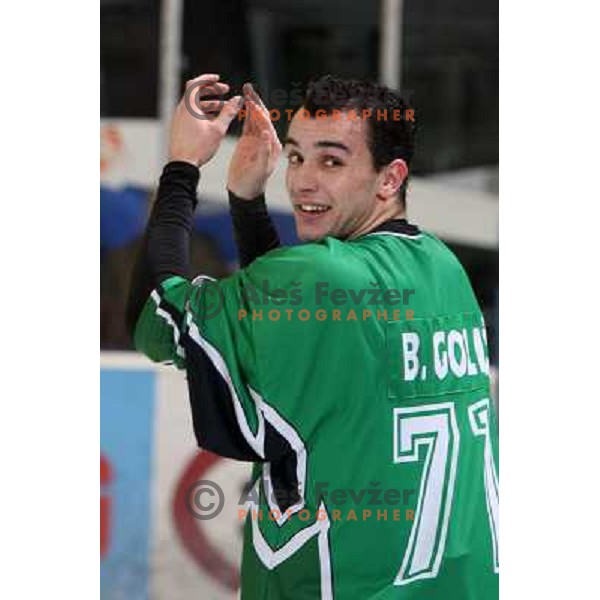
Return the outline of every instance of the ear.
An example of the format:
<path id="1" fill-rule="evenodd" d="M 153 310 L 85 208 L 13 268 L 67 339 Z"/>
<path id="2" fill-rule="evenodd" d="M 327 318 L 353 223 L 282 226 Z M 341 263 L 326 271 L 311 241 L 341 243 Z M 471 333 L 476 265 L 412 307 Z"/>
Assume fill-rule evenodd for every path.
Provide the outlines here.
<path id="1" fill-rule="evenodd" d="M 408 167 L 403 159 L 395 159 L 385 167 L 380 174 L 380 182 L 377 197 L 383 201 L 395 196 L 398 192 L 401 186 L 408 176 Z"/>

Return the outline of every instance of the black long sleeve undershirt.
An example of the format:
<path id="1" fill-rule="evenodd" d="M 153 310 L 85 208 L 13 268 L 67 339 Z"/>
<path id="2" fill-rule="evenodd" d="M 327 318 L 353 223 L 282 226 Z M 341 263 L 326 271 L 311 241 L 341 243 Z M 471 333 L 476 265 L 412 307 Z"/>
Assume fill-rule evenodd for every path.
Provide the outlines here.
<path id="1" fill-rule="evenodd" d="M 172 162 L 166 165 L 161 176 L 156 201 L 149 220 L 141 249 L 133 272 L 127 311 L 127 322 L 132 338 L 138 320 L 150 293 L 166 279 L 174 275 L 189 278 L 189 245 L 195 207 L 197 203 L 196 190 L 199 179 L 199 170 L 191 164 L 180 162 Z M 270 423 L 266 423 L 264 437 L 264 454 L 259 455 L 250 444 L 241 430 L 235 411 L 230 382 L 226 381 L 219 370 L 201 346 L 194 342 L 189 335 L 182 335 L 178 340 L 184 350 L 190 402 L 195 435 L 199 445 L 220 455 L 240 460 L 259 461 L 268 461 L 272 463 L 273 482 L 279 485 L 287 484 L 290 490 L 297 490 L 298 483 L 294 480 L 288 483 L 284 478 L 288 472 L 295 473 L 287 464 L 296 460 L 293 450 L 287 441 Z M 242 246 L 248 238 L 249 228 L 244 225 L 239 230 Z M 284 505 L 282 511 L 290 506 Z"/>
<path id="2" fill-rule="evenodd" d="M 251 200 L 241 199 L 228 190 L 230 211 L 234 230 L 234 237 L 238 251 L 240 266 L 244 267 L 260 256 L 280 246 L 280 240 L 276 229 L 267 210 L 264 193 Z"/>
<path id="3" fill-rule="evenodd" d="M 197 167 L 185 162 L 173 161 L 164 167 L 159 184 L 156 201 L 151 213 L 138 257 L 133 271 L 126 313 L 127 328 L 132 337 L 141 312 L 152 290 L 169 277 L 175 275 L 190 278 L 190 237 L 197 200 L 196 191 L 200 175 Z M 266 208 L 264 194 L 250 201 L 237 197 L 229 191 L 229 205 L 241 267 L 245 267 L 258 257 L 280 245 L 279 237 Z"/>
<path id="4" fill-rule="evenodd" d="M 166 165 L 161 176 L 156 200 L 150 216 L 140 251 L 133 271 L 126 313 L 127 328 L 132 338 L 137 321 L 150 294 L 161 282 L 173 275 L 190 277 L 190 237 L 197 200 L 196 191 L 200 175 L 197 167 L 187 162 L 172 161 Z"/>

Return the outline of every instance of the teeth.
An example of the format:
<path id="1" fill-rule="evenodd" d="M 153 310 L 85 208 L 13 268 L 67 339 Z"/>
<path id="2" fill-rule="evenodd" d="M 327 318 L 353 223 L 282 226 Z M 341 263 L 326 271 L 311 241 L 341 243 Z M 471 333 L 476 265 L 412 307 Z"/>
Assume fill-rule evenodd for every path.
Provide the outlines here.
<path id="1" fill-rule="evenodd" d="M 300 209 L 307 212 L 325 212 L 329 207 L 324 206 L 310 205 L 300 205 Z"/>

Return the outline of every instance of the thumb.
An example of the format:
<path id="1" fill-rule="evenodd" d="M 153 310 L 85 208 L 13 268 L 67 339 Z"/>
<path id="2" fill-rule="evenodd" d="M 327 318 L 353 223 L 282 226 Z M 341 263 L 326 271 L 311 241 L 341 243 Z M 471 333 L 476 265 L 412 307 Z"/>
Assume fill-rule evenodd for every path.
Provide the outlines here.
<path id="1" fill-rule="evenodd" d="M 226 102 L 221 111 L 216 119 L 220 125 L 224 134 L 242 106 L 241 96 L 235 96 Z"/>

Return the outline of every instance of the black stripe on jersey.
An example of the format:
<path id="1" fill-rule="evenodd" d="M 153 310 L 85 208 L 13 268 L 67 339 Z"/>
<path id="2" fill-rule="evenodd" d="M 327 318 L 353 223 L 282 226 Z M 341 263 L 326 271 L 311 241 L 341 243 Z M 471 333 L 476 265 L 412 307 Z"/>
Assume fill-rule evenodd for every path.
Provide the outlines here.
<path id="1" fill-rule="evenodd" d="M 260 456 L 249 444 L 240 428 L 234 406 L 234 400 L 228 383 L 222 376 L 205 351 L 187 332 L 181 339 L 181 343 L 186 353 L 186 369 L 194 432 L 199 446 L 222 456 L 239 460 L 267 462 L 271 462 L 274 473 L 274 488 L 286 490 L 287 497 L 292 499 L 291 506 L 297 498 L 298 483 L 296 473 L 296 455 L 290 443 L 262 414 L 265 424 L 264 447 L 264 457 Z"/>
<path id="2" fill-rule="evenodd" d="M 235 412 L 233 399 L 228 385 L 203 349 L 186 333 L 180 340 L 186 354 L 186 370 L 194 433 L 199 446 L 224 457 L 246 461 L 264 461 L 249 444 L 240 429 Z"/>
<path id="3" fill-rule="evenodd" d="M 297 455 L 290 444 L 269 422 L 265 420 L 265 455 L 270 462 L 270 476 L 273 499 L 282 513 L 300 501 L 299 484 L 297 473 Z"/>

